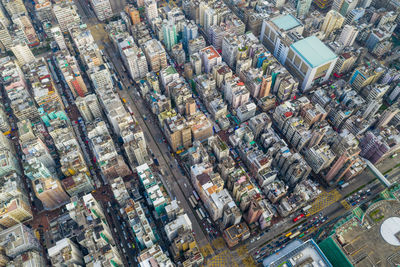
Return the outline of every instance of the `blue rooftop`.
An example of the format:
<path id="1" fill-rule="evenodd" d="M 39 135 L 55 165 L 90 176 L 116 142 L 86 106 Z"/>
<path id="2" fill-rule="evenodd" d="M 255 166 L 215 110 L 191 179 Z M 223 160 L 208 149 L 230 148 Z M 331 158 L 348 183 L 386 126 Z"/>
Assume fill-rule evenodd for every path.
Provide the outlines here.
<path id="1" fill-rule="evenodd" d="M 290 15 L 286 15 L 280 16 L 271 20 L 279 29 L 286 31 L 294 28 L 301 25 L 301 23 L 298 19 L 293 16 L 289 14 Z"/>
<path id="2" fill-rule="evenodd" d="M 329 61 L 333 60 L 333 59 L 337 58 L 337 55 L 315 36 L 311 36 L 306 38 L 305 38 L 296 42 L 291 45 L 292 49 L 298 53 L 312 68 L 317 67 L 322 65 Z"/>

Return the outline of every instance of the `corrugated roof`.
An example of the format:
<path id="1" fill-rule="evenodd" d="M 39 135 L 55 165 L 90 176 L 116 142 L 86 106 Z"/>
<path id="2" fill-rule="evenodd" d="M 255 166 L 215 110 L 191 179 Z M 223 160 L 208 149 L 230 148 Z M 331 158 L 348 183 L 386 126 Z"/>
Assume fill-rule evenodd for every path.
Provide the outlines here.
<path id="1" fill-rule="evenodd" d="M 315 36 L 311 36 L 304 39 L 298 41 L 292 44 L 291 48 L 299 54 L 312 68 L 317 67 L 322 65 L 329 61 L 333 60 L 333 59 L 337 58 L 337 55 Z"/>

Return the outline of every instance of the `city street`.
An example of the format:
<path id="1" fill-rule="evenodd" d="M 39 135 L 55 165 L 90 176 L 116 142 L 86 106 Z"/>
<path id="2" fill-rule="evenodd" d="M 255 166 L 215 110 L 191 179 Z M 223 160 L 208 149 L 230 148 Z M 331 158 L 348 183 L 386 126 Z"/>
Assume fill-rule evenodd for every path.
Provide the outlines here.
<path id="1" fill-rule="evenodd" d="M 160 165 L 160 169 L 164 169 L 166 173 L 165 177 L 161 176 L 164 184 L 167 187 L 175 194 L 176 199 L 180 201 L 182 206 L 192 222 L 193 230 L 200 247 L 208 244 L 209 242 L 202 228 L 195 217 L 193 212 L 187 200 L 192 193 L 192 186 L 188 179 L 181 174 L 177 165 L 177 163 L 172 157 L 167 144 L 163 142 L 159 142 L 163 137 L 161 130 L 154 120 L 149 119 L 145 120 L 143 119 L 143 115 L 149 116 L 151 113 L 144 104 L 142 99 L 133 93 L 133 88 L 128 93 L 127 88 L 132 85 L 127 77 L 127 74 L 122 71 L 122 64 L 117 53 L 113 51 L 112 47 L 105 43 L 101 43 L 105 46 L 105 50 L 108 54 L 119 75 L 124 86 L 124 90 L 118 90 L 119 95 L 127 100 L 127 105 L 131 108 L 145 135 L 148 147 L 152 150 Z"/>

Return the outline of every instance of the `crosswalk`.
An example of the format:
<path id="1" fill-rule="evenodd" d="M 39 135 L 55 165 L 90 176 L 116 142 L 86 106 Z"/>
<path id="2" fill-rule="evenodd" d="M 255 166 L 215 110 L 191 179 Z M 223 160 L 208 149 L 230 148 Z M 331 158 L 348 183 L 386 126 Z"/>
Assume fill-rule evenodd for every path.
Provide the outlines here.
<path id="1" fill-rule="evenodd" d="M 341 199 L 341 194 L 335 189 L 328 192 L 324 191 L 318 196 L 312 204 L 312 206 L 309 210 L 309 215 L 313 215 L 319 212 L 334 203 Z"/>
<path id="2" fill-rule="evenodd" d="M 340 202 L 345 209 L 348 210 L 352 207 L 351 206 L 346 200 L 343 200 Z"/>

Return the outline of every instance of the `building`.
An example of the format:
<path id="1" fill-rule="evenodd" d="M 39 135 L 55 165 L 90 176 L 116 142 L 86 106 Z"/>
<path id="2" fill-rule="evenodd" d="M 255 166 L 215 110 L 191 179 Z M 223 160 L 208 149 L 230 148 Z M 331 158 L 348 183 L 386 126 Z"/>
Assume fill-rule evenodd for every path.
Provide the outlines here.
<path id="1" fill-rule="evenodd" d="M 337 61 L 333 70 L 333 73 L 339 74 L 338 75 L 347 73 L 349 70 L 353 69 L 354 66 L 358 58 L 358 54 L 351 52 L 347 52 L 343 53 L 339 56 Z"/>
<path id="2" fill-rule="evenodd" d="M 78 28 L 80 24 L 80 17 L 77 11 L 77 9 L 73 2 L 60 2 L 58 3 L 53 5 L 53 12 L 58 22 L 60 28 L 62 32 L 66 32 L 69 31 L 74 28 Z"/>
<path id="3" fill-rule="evenodd" d="M 242 222 L 242 223 L 236 225 L 232 225 L 232 226 L 224 230 L 223 235 L 223 237 L 227 243 L 230 248 L 245 240 L 250 237 L 250 231 L 246 223 Z"/>
<path id="4" fill-rule="evenodd" d="M 361 66 L 355 69 L 351 76 L 349 80 L 349 83 L 353 89 L 359 92 L 365 87 L 368 85 L 372 85 L 376 83 L 384 73 L 385 69 L 381 65 L 373 63 L 371 65 L 370 63 Z"/>
<path id="5" fill-rule="evenodd" d="M 29 47 L 33 47 L 39 45 L 40 42 L 37 35 L 35 30 L 28 16 L 24 15 L 25 16 L 20 16 L 12 18 L 13 22 L 23 34 L 24 40 L 27 44 Z"/>
<path id="6" fill-rule="evenodd" d="M 192 132 L 190 127 L 184 118 L 178 115 L 170 118 L 164 119 L 163 124 L 163 129 L 167 140 L 170 145 L 172 150 L 175 152 L 180 149 L 186 148 L 186 149 L 190 147 L 192 143 Z"/>
<path id="7" fill-rule="evenodd" d="M 90 122 L 96 119 L 102 118 L 102 113 L 100 105 L 98 100 L 95 94 L 89 94 L 84 97 L 77 97 L 75 101 L 77 107 L 85 122 Z"/>
<path id="8" fill-rule="evenodd" d="M 168 65 L 167 63 L 166 52 L 162 45 L 159 41 L 155 39 L 151 39 L 143 44 L 143 49 L 148 63 L 152 71 L 157 72 L 164 68 Z"/>
<path id="9" fill-rule="evenodd" d="M 35 61 L 35 58 L 29 47 L 25 42 L 21 41 L 15 40 L 12 45 L 11 50 L 17 59 L 20 66 L 31 63 Z"/>
<path id="10" fill-rule="evenodd" d="M 138 11 L 133 5 L 130 4 L 126 6 L 125 11 L 130 17 L 132 25 L 135 25 L 140 23 L 141 22 L 140 17 L 139 9 Z"/>
<path id="11" fill-rule="evenodd" d="M 306 17 L 309 11 L 310 7 L 312 3 L 312 0 L 298 0 L 296 6 L 296 13 L 297 17 L 302 18 L 302 19 Z"/>
<path id="12" fill-rule="evenodd" d="M 156 244 L 151 247 L 147 249 L 143 250 L 137 258 L 138 260 L 139 266 L 151 266 L 153 265 L 158 266 L 169 267 L 173 267 L 174 265 L 170 258 L 164 253 L 159 245 Z"/>
<path id="13" fill-rule="evenodd" d="M 145 4 L 145 11 L 146 17 L 149 23 L 151 20 L 158 17 L 158 15 L 157 2 L 154 0 L 146 0 L 144 4 Z"/>
<path id="14" fill-rule="evenodd" d="M 13 0 L 9 1 L 2 1 L 2 3 L 5 9 L 10 17 L 21 15 L 27 15 L 28 13 L 26 8 L 22 0 Z"/>
<path id="15" fill-rule="evenodd" d="M 177 32 L 175 23 L 173 21 L 169 20 L 168 21 L 164 21 L 162 26 L 163 36 L 163 42 L 168 52 L 169 51 L 170 51 L 172 47 L 176 44 L 177 44 L 178 40 Z"/>
<path id="16" fill-rule="evenodd" d="M 345 19 L 340 13 L 334 10 L 330 10 L 326 15 L 324 21 L 322 25 L 321 30 L 324 34 L 324 38 L 327 39 L 329 38 L 334 31 L 341 28 L 343 23 Z"/>
<path id="17" fill-rule="evenodd" d="M 340 13 L 341 15 L 345 16 L 354 9 L 355 9 L 359 1 L 357 0 L 334 0 L 332 5 L 332 9 Z"/>
<path id="18" fill-rule="evenodd" d="M 79 65 L 74 56 L 70 55 L 65 55 L 59 52 L 56 56 L 56 61 L 65 81 L 68 85 L 71 90 L 74 97 L 80 96 L 83 97 L 87 94 L 88 91 L 84 81 L 81 75 L 80 69 Z"/>
<path id="19" fill-rule="evenodd" d="M 391 106 L 383 112 L 376 124 L 376 128 L 383 128 L 387 126 L 390 122 L 400 111 L 400 109 L 394 106 Z"/>
<path id="20" fill-rule="evenodd" d="M 10 34 L 8 30 L 7 26 L 0 22 L 0 41 L 2 45 L 3 45 L 5 49 L 10 50 L 13 44 L 13 42 Z"/>
<path id="21" fill-rule="evenodd" d="M 67 47 L 64 38 L 63 33 L 61 31 L 60 27 L 56 26 L 54 27 L 52 27 L 51 30 L 52 35 L 57 44 L 61 51 L 62 50 L 67 50 Z"/>
<path id="22" fill-rule="evenodd" d="M 184 215 L 180 215 L 174 220 L 165 225 L 164 229 L 167 237 L 170 241 L 173 241 L 178 235 L 178 231 L 181 229 L 192 231 L 192 224 L 187 214 L 182 214 Z"/>
<path id="23" fill-rule="evenodd" d="M 293 43 L 290 47 L 285 65 L 286 65 L 289 71 L 301 81 L 301 88 L 304 92 L 308 90 L 314 85 L 327 81 L 329 78 L 337 60 L 337 55 L 333 52 L 315 36 L 311 36 Z"/>
<path id="24" fill-rule="evenodd" d="M 112 17 L 113 15 L 113 13 L 110 2 L 109 0 L 90 0 L 90 3 L 98 19 L 98 20 L 103 21 Z"/>
<path id="25" fill-rule="evenodd" d="M 351 46 L 354 42 L 359 32 L 359 31 L 355 26 L 349 25 L 345 25 L 339 37 L 339 41 L 344 47 Z"/>
<path id="26" fill-rule="evenodd" d="M 346 217 L 341 219 L 334 225 L 333 230 L 328 237 L 318 244 L 330 262 L 335 266 L 373 266 L 379 264 L 388 266 L 393 265 L 392 259 L 395 257 L 398 250 L 399 242 L 396 236 L 399 231 L 399 218 L 395 211 L 399 209 L 399 201 L 395 198 L 389 198 L 395 190 L 383 191 L 389 193 L 389 197 L 384 196 L 384 193 L 380 194 L 376 201 L 372 202 L 369 206 L 363 205 L 355 207 Z M 367 227 L 363 226 L 366 224 L 370 225 Z M 369 255 L 375 255 L 373 258 Z"/>
<path id="27" fill-rule="evenodd" d="M 6 229 L 5 229 L 0 232 L 0 240 L 3 240 L 3 246 L 5 253 L 5 255 L 11 258 L 14 258 L 27 252 L 31 251 L 35 251 L 40 252 L 42 248 L 39 242 L 35 236 L 33 230 L 22 224 L 18 224 L 14 226 Z"/>
<path id="28" fill-rule="evenodd" d="M 365 158 L 369 160 L 370 162 L 374 164 L 378 162 L 390 149 L 390 148 L 386 142 L 380 140 L 379 136 L 377 136 L 373 133 L 369 131 L 365 135 L 360 141 L 359 147 L 361 148 L 360 156 Z"/>
<path id="29" fill-rule="evenodd" d="M 146 57 L 141 48 L 137 47 L 132 37 L 130 36 L 123 40 L 118 43 L 118 48 L 123 62 L 130 76 L 134 80 L 140 78 L 144 78 L 148 72 L 148 65 L 146 59 Z"/>
<path id="30" fill-rule="evenodd" d="M 311 239 L 304 242 L 300 240 L 295 240 L 291 242 L 285 247 L 278 252 L 269 256 L 263 260 L 263 266 L 276 267 L 281 266 L 285 264 L 285 262 L 290 262 L 294 266 L 304 264 L 308 264 L 312 266 L 318 265 L 321 266 L 331 267 L 333 266 L 326 257 L 325 255 L 314 241 Z"/>
<path id="31" fill-rule="evenodd" d="M 159 215 L 163 214 L 165 212 L 165 208 L 169 203 L 169 199 L 165 189 L 161 190 L 163 186 L 161 181 L 157 175 L 153 173 L 147 164 L 144 164 L 137 167 L 136 168 L 140 181 L 146 191 L 148 200 L 154 208 L 155 212 Z"/>
<path id="32" fill-rule="evenodd" d="M 292 15 L 288 14 L 275 17 L 270 20 L 264 20 L 261 30 L 260 41 L 265 45 L 268 50 L 272 52 L 275 57 L 281 64 L 285 64 L 286 59 L 289 49 L 290 45 L 294 42 L 303 38 L 302 35 L 304 28 L 303 24 L 296 18 Z"/>
<path id="33" fill-rule="evenodd" d="M 71 264 L 72 265 L 83 265 L 84 261 L 82 253 L 78 245 L 74 243 L 71 239 L 67 238 L 62 239 L 57 241 L 54 246 L 48 248 L 48 255 L 53 266 L 60 266 L 64 264 L 67 265 Z"/>
<path id="34" fill-rule="evenodd" d="M 218 52 L 217 52 L 213 46 L 209 46 L 200 50 L 200 52 L 199 52 L 202 63 L 204 70 L 204 72 L 209 73 L 210 73 L 213 67 L 217 65 L 222 63 L 222 58 Z"/>

